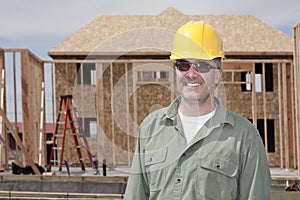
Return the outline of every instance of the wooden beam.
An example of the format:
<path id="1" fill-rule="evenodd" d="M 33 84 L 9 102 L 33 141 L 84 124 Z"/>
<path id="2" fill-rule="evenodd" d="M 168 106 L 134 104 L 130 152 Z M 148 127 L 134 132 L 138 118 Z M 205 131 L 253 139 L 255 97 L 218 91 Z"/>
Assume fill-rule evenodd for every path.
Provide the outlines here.
<path id="1" fill-rule="evenodd" d="M 279 139 L 280 146 L 280 150 L 279 148 L 280 154 L 280 167 L 283 168 L 284 166 L 284 141 L 283 130 L 282 123 L 283 125 L 282 112 L 282 76 L 282 72 L 281 67 L 282 69 L 282 63 L 278 63 L 277 65 L 277 69 L 278 83 L 277 81 L 278 87 L 278 121 L 277 119 L 279 126 L 279 135 L 280 141 Z"/>
<path id="2" fill-rule="evenodd" d="M 108 156 L 102 150 L 102 148 L 104 148 L 106 144 L 106 140 L 107 136 L 105 136 L 105 114 L 104 110 L 105 110 L 104 96 L 103 75 L 104 72 L 106 68 L 104 68 L 103 63 L 96 63 L 96 78 L 97 82 L 96 89 L 96 102 L 95 100 L 98 126 L 98 134 L 97 141 L 99 145 L 97 150 L 99 151 L 98 154 L 98 156 Z"/>
<path id="3" fill-rule="evenodd" d="M 5 91 L 6 86 L 5 81 L 5 54 L 3 50 L 4 49 L 0 49 L 0 68 L 1 72 L 0 77 L 1 78 L 0 83 L 1 84 L 0 91 L 0 108 L 4 110 L 5 112 L 5 97 L 6 89 Z M 6 169 L 8 166 L 8 160 L 7 147 L 3 144 L 0 143 L 0 168 Z M 5 123 L 4 123 L 2 118 L 0 115 L 0 135 L 3 140 L 7 141 L 7 135 Z"/>
<path id="4" fill-rule="evenodd" d="M 40 121 L 41 101 L 41 89 L 44 78 L 43 63 L 38 60 L 36 60 L 32 53 L 27 50 L 21 50 L 21 71 L 22 103 L 22 116 L 23 138 L 23 142 L 32 159 L 38 164 L 39 152 L 39 133 L 40 123 L 45 123 Z M 25 164 L 28 161 L 24 160 Z M 42 142 L 46 145 L 45 141 Z"/>
<path id="5" fill-rule="evenodd" d="M 17 89 L 15 88 L 17 88 L 16 84 L 17 86 L 16 79 L 16 52 L 13 52 L 13 88 L 14 104 L 14 116 L 15 114 L 14 118 L 15 118 L 14 124 L 15 123 L 16 130 L 18 133 L 19 128 L 17 122 L 18 124 L 18 114 L 17 97 Z M 18 153 L 19 149 L 17 148 L 14 150 L 16 151 L 16 155 L 18 155 Z"/>
<path id="6" fill-rule="evenodd" d="M 293 97 L 292 86 L 293 88 L 292 81 L 292 74 L 291 63 L 286 63 L 286 96 L 287 106 L 285 116 L 286 114 L 287 121 L 287 125 L 286 129 L 288 133 L 288 144 L 289 150 L 288 148 L 289 154 L 289 160 L 290 168 L 295 168 L 295 161 L 294 163 L 295 155 L 295 141 L 293 127 Z"/>
<path id="7" fill-rule="evenodd" d="M 299 180 L 300 178 L 300 132 L 299 134 L 300 128 L 300 81 L 299 77 L 300 71 L 300 41 L 300 23 L 299 23 L 293 28 L 294 48 L 294 68 L 295 88 L 295 121 L 296 133 L 297 153 L 297 161 L 298 175 Z"/>
<path id="8" fill-rule="evenodd" d="M 283 86 L 282 90 L 283 94 L 282 96 L 283 102 L 283 126 L 284 134 L 283 132 L 284 137 L 285 141 L 284 139 L 285 158 L 285 166 L 286 168 L 290 168 L 289 145 L 289 141 L 288 126 L 287 109 L 288 104 L 287 97 L 287 78 L 286 67 L 286 63 L 283 63 L 282 66 L 282 80 Z"/>
<path id="9" fill-rule="evenodd" d="M 290 63 L 291 82 L 290 90 L 291 96 L 291 116 L 291 129 L 293 136 L 293 151 L 294 159 L 293 157 L 294 163 L 294 168 L 298 167 L 297 166 L 297 144 L 296 139 L 297 141 L 296 132 L 296 124 L 295 114 L 296 110 L 295 103 L 295 82 L 294 67 L 293 63 Z"/>
<path id="10" fill-rule="evenodd" d="M 35 173 L 35 174 L 40 175 L 40 172 L 34 162 L 29 153 L 23 144 L 20 138 L 19 137 L 17 132 L 16 132 L 11 124 L 11 123 L 6 116 L 5 112 L 0 107 L 0 115 L 1 115 L 3 119 L 5 124 L 12 134 L 15 140 L 17 145 L 21 150 L 24 155 L 25 158 L 28 163 L 32 168 Z"/>
<path id="11" fill-rule="evenodd" d="M 252 117 L 254 126 L 258 127 L 257 126 L 257 119 L 256 112 L 257 106 L 256 93 L 256 89 L 254 88 L 256 88 L 255 84 L 256 86 L 255 77 L 255 63 L 253 63 L 252 66 L 251 78 L 252 86 L 252 91 L 251 95 L 253 96 L 251 96 L 252 102 Z"/>
<path id="12" fill-rule="evenodd" d="M 268 151 L 268 133 L 267 120 L 267 116 L 266 105 L 267 107 L 266 98 L 266 89 L 265 74 L 266 76 L 265 71 L 265 63 L 262 63 L 262 80 L 263 86 L 262 90 L 263 89 L 262 93 L 263 99 L 263 108 L 264 124 L 264 135 L 265 149 L 267 153 Z"/>
<path id="13" fill-rule="evenodd" d="M 41 93 L 41 101 L 40 116 L 39 139 L 39 148 L 38 155 L 39 153 L 38 161 L 39 165 L 43 165 L 44 164 L 42 158 L 43 160 L 43 154 L 45 157 L 45 144 L 44 144 L 46 140 L 44 128 L 44 82 L 42 82 L 42 90 L 40 91 Z"/>
<path id="14" fill-rule="evenodd" d="M 253 61 L 250 61 L 246 62 L 224 62 L 222 63 L 222 67 L 223 71 L 228 71 L 232 72 L 230 71 L 237 72 L 251 72 L 253 70 L 253 66 L 252 65 Z"/>
<path id="15" fill-rule="evenodd" d="M 23 142 L 26 147 L 26 152 L 29 152 L 30 155 L 33 155 L 32 147 L 31 149 L 30 146 L 35 144 L 33 142 L 35 138 L 32 138 L 32 143 L 29 138 L 28 133 L 31 131 L 29 125 L 31 119 L 29 115 L 30 113 L 30 102 L 29 98 L 30 94 L 29 87 L 29 83 L 32 73 L 28 72 L 28 68 L 30 67 L 29 62 L 29 56 L 27 52 L 28 51 L 22 51 L 21 58 L 21 76 L 22 84 L 21 82 L 22 92 L 22 122 L 23 120 L 22 127 L 22 132 Z M 23 162 L 28 163 L 29 161 L 28 162 L 24 156 L 23 158 Z"/>
<path id="16" fill-rule="evenodd" d="M 119 63 L 127 63 L 125 62 L 132 63 L 137 63 L 135 62 L 142 63 L 150 63 L 157 62 L 157 60 L 149 59 L 142 59 L 144 60 L 138 59 L 116 59 L 118 60 L 112 59 L 108 59 L 102 58 L 104 59 L 83 60 L 77 59 L 65 59 L 49 60 L 45 60 L 42 62 L 47 63 L 96 63 L 112 63 L 110 62 Z M 294 61 L 291 59 L 242 59 L 227 59 L 223 61 L 222 60 L 222 65 L 227 66 L 226 63 L 233 64 L 244 64 L 261 63 L 289 63 Z M 173 64 L 173 62 L 168 59 L 160 59 L 159 62 L 164 62 Z"/>
<path id="17" fill-rule="evenodd" d="M 130 141 L 130 119 L 129 115 L 130 117 L 129 98 L 129 92 L 128 75 L 128 64 L 126 61 L 124 68 L 125 66 L 125 102 L 126 116 L 126 126 L 127 144 L 127 165 L 130 166 L 131 166 L 131 162 L 132 158 L 131 156 Z"/>
<path id="18" fill-rule="evenodd" d="M 115 141 L 115 125 L 114 120 L 115 122 L 114 118 L 113 107 L 111 107 L 111 120 L 112 136 L 112 143 L 111 147 L 112 145 L 113 166 L 117 165 L 116 164 L 116 157 L 115 148 L 116 150 Z M 114 94 L 113 96 L 114 87 L 113 76 L 114 78 L 113 71 L 113 63 L 110 63 L 110 83 L 111 99 L 111 105 L 114 105 Z"/>

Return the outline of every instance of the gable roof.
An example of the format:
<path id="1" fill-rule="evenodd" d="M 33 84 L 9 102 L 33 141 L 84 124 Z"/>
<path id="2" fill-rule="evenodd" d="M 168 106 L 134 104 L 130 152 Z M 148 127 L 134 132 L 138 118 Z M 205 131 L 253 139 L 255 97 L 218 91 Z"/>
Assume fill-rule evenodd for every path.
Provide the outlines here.
<path id="1" fill-rule="evenodd" d="M 292 55 L 293 51 L 293 41 L 290 37 L 255 17 L 251 15 L 185 15 L 171 7 L 163 11 L 160 15 L 109 16 L 102 16 L 98 17 L 50 50 L 48 54 L 53 57 L 60 55 L 87 55 L 93 52 L 114 54 L 121 51 L 142 52 L 158 52 L 157 49 L 163 50 L 164 52 L 172 50 L 172 43 L 173 37 L 177 29 L 188 21 L 204 21 L 216 28 L 223 40 L 225 54 L 236 54 L 240 55 L 259 54 L 270 54 L 283 55 L 287 54 Z"/>

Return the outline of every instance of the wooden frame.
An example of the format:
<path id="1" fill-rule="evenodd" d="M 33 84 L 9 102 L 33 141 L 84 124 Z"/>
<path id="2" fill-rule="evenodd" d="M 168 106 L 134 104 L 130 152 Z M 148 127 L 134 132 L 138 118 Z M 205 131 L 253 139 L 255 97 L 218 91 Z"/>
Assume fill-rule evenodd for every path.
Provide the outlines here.
<path id="1" fill-rule="evenodd" d="M 45 118 L 44 107 L 45 107 L 43 87 L 44 78 L 43 61 L 38 58 L 26 49 L 5 49 L 1 52 L 3 61 L 6 53 L 12 53 L 12 64 L 13 72 L 12 79 L 14 83 L 14 89 L 13 93 L 14 99 L 15 115 L 16 115 L 18 110 L 16 102 L 17 97 L 16 88 L 16 68 L 19 67 L 21 77 L 17 77 L 21 80 L 22 94 L 22 130 L 23 140 L 22 143 L 18 135 L 18 127 L 13 128 L 12 123 L 7 119 L 5 107 L 1 108 L 1 117 L 6 120 L 1 122 L 1 127 L 7 126 L 11 132 L 18 145 L 21 149 L 23 154 L 23 165 L 31 165 L 37 175 L 39 172 L 34 164 L 34 163 L 45 164 L 45 160 L 42 160 L 41 154 L 45 155 L 45 138 L 39 138 L 45 136 Z M 5 85 L 5 80 L 6 78 L 2 70 L 2 86 Z M 1 131 L 1 135 L 7 136 L 6 131 Z M 18 62 L 17 62 L 16 53 L 19 53 Z M 17 124 L 17 117 L 15 116 L 15 120 L 14 124 Z M 6 155 L 1 154 L 1 158 L 7 156 L 7 152 Z M 7 167 L 7 159 L 4 164 Z M 4 68 L 5 62 L 1 68 Z M 4 106 L 6 100 L 4 97 Z M 16 63 L 19 63 L 18 67 Z M 2 148 L 1 150 L 6 150 Z"/>
<path id="2" fill-rule="evenodd" d="M 280 159 L 280 167 L 291 169 L 294 168 L 295 155 L 294 151 L 296 147 L 292 140 L 293 140 L 295 133 L 293 129 L 289 129 L 294 123 L 292 119 L 294 118 L 293 109 L 294 94 L 292 88 L 294 83 L 292 79 L 282 78 L 286 76 L 292 76 L 290 69 L 292 69 L 292 60 L 284 59 L 272 59 L 274 60 L 264 59 L 245 60 L 239 59 L 226 59 L 223 64 L 224 71 L 228 71 L 232 73 L 232 77 L 237 76 L 235 74 L 243 71 L 247 71 L 251 72 L 251 83 L 253 88 L 255 88 L 255 63 L 259 63 L 263 66 L 262 79 L 264 79 L 265 72 L 264 69 L 266 63 L 272 63 L 274 68 L 273 73 L 278 75 L 278 81 L 273 83 L 279 86 L 276 91 L 277 95 L 276 98 L 276 111 L 275 113 L 278 117 L 277 121 L 280 121 L 280 117 L 288 119 L 285 123 L 276 125 L 277 129 L 277 133 L 278 137 L 275 142 L 279 144 L 275 147 Z M 252 114 L 253 124 L 257 126 L 257 121 L 258 117 L 257 113 L 257 109 L 261 109 L 263 114 L 259 117 L 263 120 L 265 135 L 266 150 L 267 152 L 268 138 L 266 134 L 268 130 L 267 122 L 268 116 L 266 106 L 271 103 L 267 99 L 270 93 L 265 91 L 267 86 L 263 85 L 262 84 L 262 92 L 258 94 L 255 90 L 252 90 L 251 95 Z M 98 63 L 99 65 L 102 63 L 124 63 L 124 68 L 128 69 L 129 63 L 132 63 L 132 66 L 145 63 L 160 62 L 170 63 L 170 60 L 155 60 L 147 59 L 143 60 L 133 59 L 128 60 L 122 59 L 113 61 L 109 59 L 96 59 L 94 60 L 61 60 L 49 61 L 47 62 L 68 63 L 80 63 L 84 62 L 89 63 Z M 237 84 L 239 85 L 247 83 L 239 81 L 233 80 L 231 81 L 225 81 L 224 84 Z M 112 65 L 108 65 L 110 70 L 109 75 L 110 77 L 114 76 L 114 70 Z M 110 82 L 110 91 L 114 90 L 114 82 L 111 82 L 113 78 L 109 78 Z M 130 165 L 129 160 L 130 162 L 131 155 L 127 154 L 127 164 Z M 106 109 L 101 109 L 98 107 L 96 112 L 102 112 Z M 118 165 L 117 159 L 116 159 L 111 163 L 114 165 Z M 114 127 L 116 125 L 111 115 L 111 122 Z M 137 119 L 135 112 L 132 115 L 135 120 Z M 129 138 L 127 138 L 127 152 L 128 151 Z M 268 157 L 273 157 L 273 153 L 268 153 Z M 105 103 L 101 103 L 102 106 L 108 106 L 107 102 Z M 135 80 L 135 76 L 133 76 L 133 82 L 139 83 Z M 124 81 L 124 85 L 128 85 L 128 81 L 126 77 L 127 83 Z M 262 101 L 258 101 L 259 96 L 261 96 Z M 110 97 L 113 102 L 115 97 Z M 100 98 L 98 102 L 104 102 Z M 286 70 L 289 70 L 289 74 L 287 74 Z M 286 134 L 285 138 L 282 134 Z M 284 159 L 287 155 L 288 159 Z M 128 127 L 127 131 L 131 129 Z M 112 131 L 115 131 L 113 127 Z M 112 157 L 116 156 L 116 153 Z M 129 108 L 127 108 L 128 113 Z M 286 145 L 291 144 L 293 145 Z"/>
<path id="3" fill-rule="evenodd" d="M 70 83 L 73 79 L 70 75 L 73 74 L 70 67 L 76 63 L 91 62 L 100 65 L 110 63 L 123 63 L 124 67 L 125 73 L 134 69 L 134 65 L 140 63 L 162 62 L 168 65 L 172 65 L 169 60 L 158 60 L 144 59 L 146 60 L 132 59 L 129 60 L 123 59 L 113 61 L 109 59 L 81 60 L 58 60 L 42 61 L 37 58 L 27 50 L 9 49 L 5 49 L 0 53 L 11 52 L 19 52 L 21 55 L 21 63 L 23 86 L 22 96 L 23 102 L 22 106 L 23 116 L 23 124 L 24 138 L 23 143 L 25 148 L 34 162 L 45 163 L 45 139 L 43 138 L 44 132 L 45 114 L 43 109 L 45 105 L 44 97 L 45 93 L 44 88 L 43 68 L 46 63 L 51 65 L 53 69 L 58 67 L 58 64 L 63 64 L 65 71 L 64 88 L 61 92 L 65 93 L 72 91 Z M 223 84 L 245 84 L 247 83 L 234 79 L 236 73 L 243 71 L 247 71 L 251 72 L 251 83 L 253 88 L 255 88 L 255 63 L 261 63 L 264 67 L 266 63 L 272 63 L 277 70 L 272 73 L 277 73 L 278 79 L 277 83 L 278 105 L 278 120 L 283 122 L 278 124 L 279 142 L 279 149 L 275 150 L 279 152 L 280 162 L 280 167 L 289 169 L 299 167 L 299 143 L 300 137 L 298 133 L 300 120 L 299 113 L 300 108 L 299 97 L 300 80 L 295 75 L 300 73 L 298 64 L 300 62 L 296 60 L 294 66 L 292 60 L 280 59 L 269 60 L 269 59 L 262 60 L 258 59 L 254 60 L 247 60 L 230 59 L 223 61 L 224 71 L 232 72 L 232 79 Z M 257 93 L 252 89 L 251 95 L 252 117 L 254 125 L 257 125 L 257 111 L 259 103 Z M 265 134 L 268 130 L 266 121 L 268 117 L 266 109 L 267 103 L 267 96 L 266 87 L 263 83 L 262 100 L 263 115 Z M 104 106 L 107 106 L 100 96 L 98 100 L 97 112 L 105 112 Z M 129 145 L 133 145 L 130 137 L 126 137 L 127 151 L 130 152 Z M 128 74 L 127 73 L 124 84 L 128 90 L 130 84 Z M 109 66 L 110 71 L 109 76 L 113 78 L 114 74 L 113 64 Z M 115 82 L 110 77 L 110 92 L 114 89 Z M 128 153 L 126 158 L 128 167 L 132 158 L 132 154 Z M 175 80 L 171 78 L 170 83 L 173 91 L 175 88 Z M 126 113 L 130 114 L 130 106 L 125 106 Z M 103 89 L 103 80 L 99 83 L 98 87 Z M 126 131 L 133 131 L 132 127 L 127 126 Z M 28 158 L 24 158 L 24 163 L 29 162 Z M 268 144 L 267 134 L 264 141 Z M 36 145 L 32 145 L 32 140 L 36 141 Z M 114 165 L 118 164 L 114 156 Z M 111 102 L 116 100 L 111 95 Z M 102 115 L 98 120 L 105 120 Z M 113 119 L 111 119 L 112 126 L 115 126 Z M 96 72 L 102 74 L 104 69 Z M 2 91 L 1 96 L 6 96 Z M 136 119 L 136 114 L 131 115 Z M 56 96 L 60 94 L 56 90 Z M 263 77 L 265 73 L 263 66 Z M 97 140 L 100 144 L 103 141 Z M 268 153 L 268 157 L 273 155 Z M 245 66 L 240 68 L 236 66 Z M 30 78 L 33 75 L 35 79 Z M 137 84 L 138 80 L 134 79 Z"/>

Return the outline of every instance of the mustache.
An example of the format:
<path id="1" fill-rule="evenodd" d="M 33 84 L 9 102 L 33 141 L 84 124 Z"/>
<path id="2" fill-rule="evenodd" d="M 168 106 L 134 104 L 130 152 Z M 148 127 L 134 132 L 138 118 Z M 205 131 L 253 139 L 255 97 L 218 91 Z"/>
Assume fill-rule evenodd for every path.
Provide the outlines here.
<path id="1" fill-rule="evenodd" d="M 205 79 L 201 78 L 187 78 L 189 77 L 181 79 L 181 81 L 179 82 L 184 83 L 206 83 Z"/>

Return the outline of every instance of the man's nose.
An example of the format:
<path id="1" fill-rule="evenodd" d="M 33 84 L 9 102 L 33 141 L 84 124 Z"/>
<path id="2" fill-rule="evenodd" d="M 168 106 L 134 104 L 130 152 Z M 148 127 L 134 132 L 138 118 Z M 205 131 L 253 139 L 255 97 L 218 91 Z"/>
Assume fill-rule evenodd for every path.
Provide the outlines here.
<path id="1" fill-rule="evenodd" d="M 188 69 L 187 74 L 189 77 L 193 77 L 199 75 L 199 74 L 196 69 L 194 64 L 191 64 L 189 70 Z"/>

